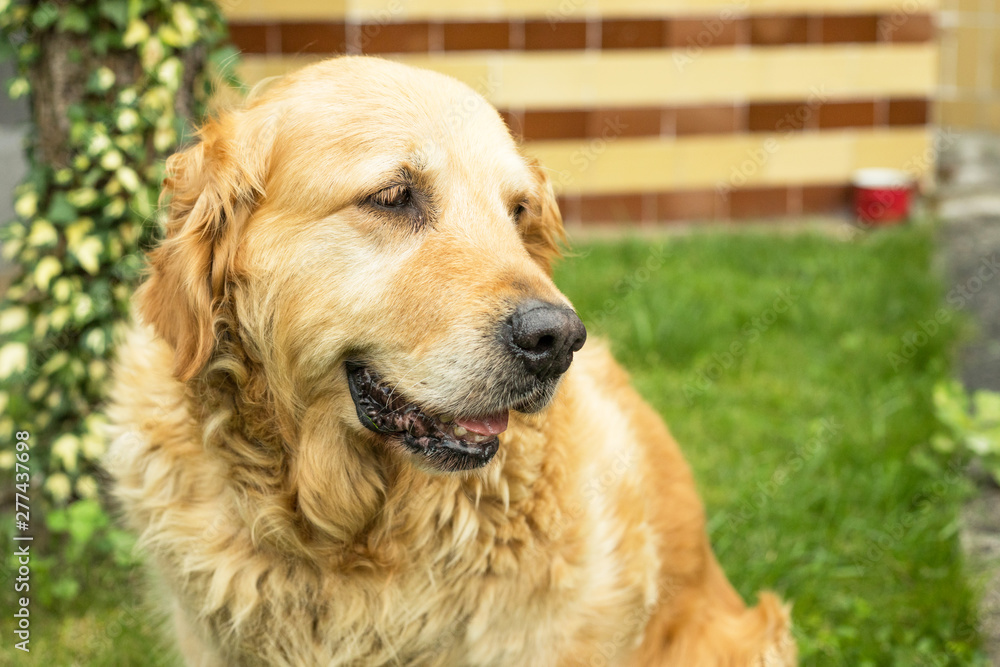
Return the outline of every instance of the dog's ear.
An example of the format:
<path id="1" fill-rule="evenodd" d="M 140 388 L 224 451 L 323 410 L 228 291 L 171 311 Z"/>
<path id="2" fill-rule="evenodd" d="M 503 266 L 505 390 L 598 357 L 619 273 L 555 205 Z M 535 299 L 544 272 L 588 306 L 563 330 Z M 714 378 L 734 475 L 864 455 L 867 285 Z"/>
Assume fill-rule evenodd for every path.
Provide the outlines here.
<path id="1" fill-rule="evenodd" d="M 551 182 L 542 166 L 535 159 L 530 159 L 529 164 L 537 185 L 538 199 L 523 215 L 521 223 L 522 236 L 526 248 L 533 259 L 551 276 L 552 270 L 552 262 L 561 256 L 560 242 L 565 241 L 565 233 L 561 216 Z"/>
<path id="2" fill-rule="evenodd" d="M 183 381 L 189 380 L 206 365 L 216 345 L 215 321 L 226 292 L 226 281 L 241 229 L 262 196 L 266 154 L 262 146 L 240 147 L 234 134 L 235 120 L 230 116 L 209 123 L 201 131 L 201 142 L 169 158 L 161 201 L 169 199 L 166 210 L 166 238 L 149 256 L 150 276 L 136 293 L 137 306 L 144 320 L 175 349 L 174 374 Z"/>

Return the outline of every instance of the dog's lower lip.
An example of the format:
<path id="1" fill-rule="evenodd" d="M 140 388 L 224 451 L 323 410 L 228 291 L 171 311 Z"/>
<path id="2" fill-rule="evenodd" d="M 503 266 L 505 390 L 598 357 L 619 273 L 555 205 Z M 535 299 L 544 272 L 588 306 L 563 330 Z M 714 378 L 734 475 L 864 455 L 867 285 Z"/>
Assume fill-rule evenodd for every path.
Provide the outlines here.
<path id="1" fill-rule="evenodd" d="M 436 467 L 445 470 L 467 470 L 483 466 L 491 460 L 500 445 L 496 435 L 506 427 L 507 412 L 478 419 L 444 418 L 429 414 L 413 403 L 409 403 L 381 381 L 369 367 L 357 362 L 347 362 L 346 370 L 349 389 L 361 424 L 367 429 L 398 441 L 410 451 L 421 455 Z M 480 432 L 465 428 L 459 422 L 475 426 Z"/>

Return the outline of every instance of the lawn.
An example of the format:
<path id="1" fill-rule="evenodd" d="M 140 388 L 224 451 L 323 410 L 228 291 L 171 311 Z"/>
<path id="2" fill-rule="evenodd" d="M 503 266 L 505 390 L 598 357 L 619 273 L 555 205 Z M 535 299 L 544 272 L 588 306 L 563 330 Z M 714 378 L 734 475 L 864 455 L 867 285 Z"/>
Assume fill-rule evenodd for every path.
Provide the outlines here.
<path id="1" fill-rule="evenodd" d="M 708 509 L 711 540 L 732 582 L 748 600 L 761 588 L 775 589 L 795 602 L 794 615 L 804 665 L 938 665 L 979 663 L 973 596 L 965 579 L 957 535 L 957 509 L 968 487 L 958 468 L 931 456 L 928 440 L 936 428 L 930 394 L 935 380 L 948 374 L 958 326 L 934 320 L 944 295 L 941 279 L 932 270 L 933 237 L 930 229 L 909 229 L 878 232 L 847 243 L 819 235 L 711 234 L 674 238 L 662 243 L 639 242 L 576 246 L 576 256 L 559 268 L 556 280 L 573 301 L 591 333 L 609 338 L 643 395 L 663 414 L 693 467 Z"/>
<path id="2" fill-rule="evenodd" d="M 557 268 L 557 282 L 576 305 L 591 334 L 609 338 L 619 359 L 628 366 L 639 389 L 666 418 L 694 469 L 709 512 L 709 529 L 716 552 L 735 586 L 748 600 L 760 588 L 774 589 L 793 601 L 803 665 L 916 665 L 985 664 L 977 649 L 974 595 L 966 579 L 957 538 L 957 508 L 969 489 L 958 467 L 933 455 L 927 443 L 935 428 L 930 394 L 935 380 L 948 375 L 958 326 L 934 319 L 943 299 L 943 284 L 931 270 L 934 239 L 927 228 L 882 231 L 847 242 L 816 234 L 708 233 L 659 240 L 582 244 Z M 160 665 L 161 645 L 137 601 L 137 576 L 91 573 L 90 580 L 103 582 L 66 614 L 36 609 L 33 661 L 55 665 Z M 14 652 L 8 639 L 0 651 L 0 663 L 10 662 Z"/>

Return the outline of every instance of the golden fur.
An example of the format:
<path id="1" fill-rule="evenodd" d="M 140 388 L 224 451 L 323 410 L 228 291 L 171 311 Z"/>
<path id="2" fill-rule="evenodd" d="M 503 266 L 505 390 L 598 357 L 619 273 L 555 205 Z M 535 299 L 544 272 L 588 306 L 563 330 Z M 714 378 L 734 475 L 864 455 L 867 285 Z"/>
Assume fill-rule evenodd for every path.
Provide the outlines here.
<path id="1" fill-rule="evenodd" d="M 726 580 L 707 543 L 703 511 L 688 467 L 659 417 L 643 402 L 603 346 L 593 340 L 580 351 L 545 408 L 532 414 L 513 411 L 493 461 L 464 474 L 435 471 L 361 426 L 345 381 L 344 359 L 363 353 L 413 401 L 474 415 L 486 409 L 498 390 L 485 382 L 493 352 L 482 328 L 520 298 L 568 304 L 549 278 L 562 223 L 542 168 L 522 158 L 497 113 L 472 90 L 447 77 L 371 58 L 340 58 L 319 63 L 279 80 L 244 108 L 225 113 L 202 128 L 200 143 L 169 160 L 167 239 L 150 255 L 151 275 L 136 295 L 137 321 L 120 348 L 111 413 L 118 433 L 106 463 L 128 522 L 138 533 L 171 611 L 179 648 L 190 665 L 683 665 L 790 665 L 796 662 L 787 608 L 769 593 L 749 610 Z M 402 172 L 433 196 L 419 214 L 388 213 L 363 202 Z"/>

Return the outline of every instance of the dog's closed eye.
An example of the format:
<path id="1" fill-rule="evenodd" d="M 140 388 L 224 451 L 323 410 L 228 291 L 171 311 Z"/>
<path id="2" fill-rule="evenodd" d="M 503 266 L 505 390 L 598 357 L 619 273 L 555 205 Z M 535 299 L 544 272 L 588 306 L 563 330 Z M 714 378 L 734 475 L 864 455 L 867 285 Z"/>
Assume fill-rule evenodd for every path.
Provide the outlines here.
<path id="1" fill-rule="evenodd" d="M 511 216 L 516 225 L 519 225 L 528 210 L 528 201 L 525 199 L 514 204 L 511 209 Z"/>
<path id="2" fill-rule="evenodd" d="M 398 209 L 407 206 L 411 203 L 412 197 L 409 186 L 402 184 L 396 184 L 383 189 L 371 196 L 371 201 L 379 207 L 390 209 Z"/>
<path id="3" fill-rule="evenodd" d="M 436 214 L 432 199 L 426 190 L 411 184 L 408 179 L 403 182 L 399 182 L 389 185 L 366 197 L 364 204 L 371 210 L 388 220 L 406 223 L 409 228 L 414 231 L 433 224 Z"/>

